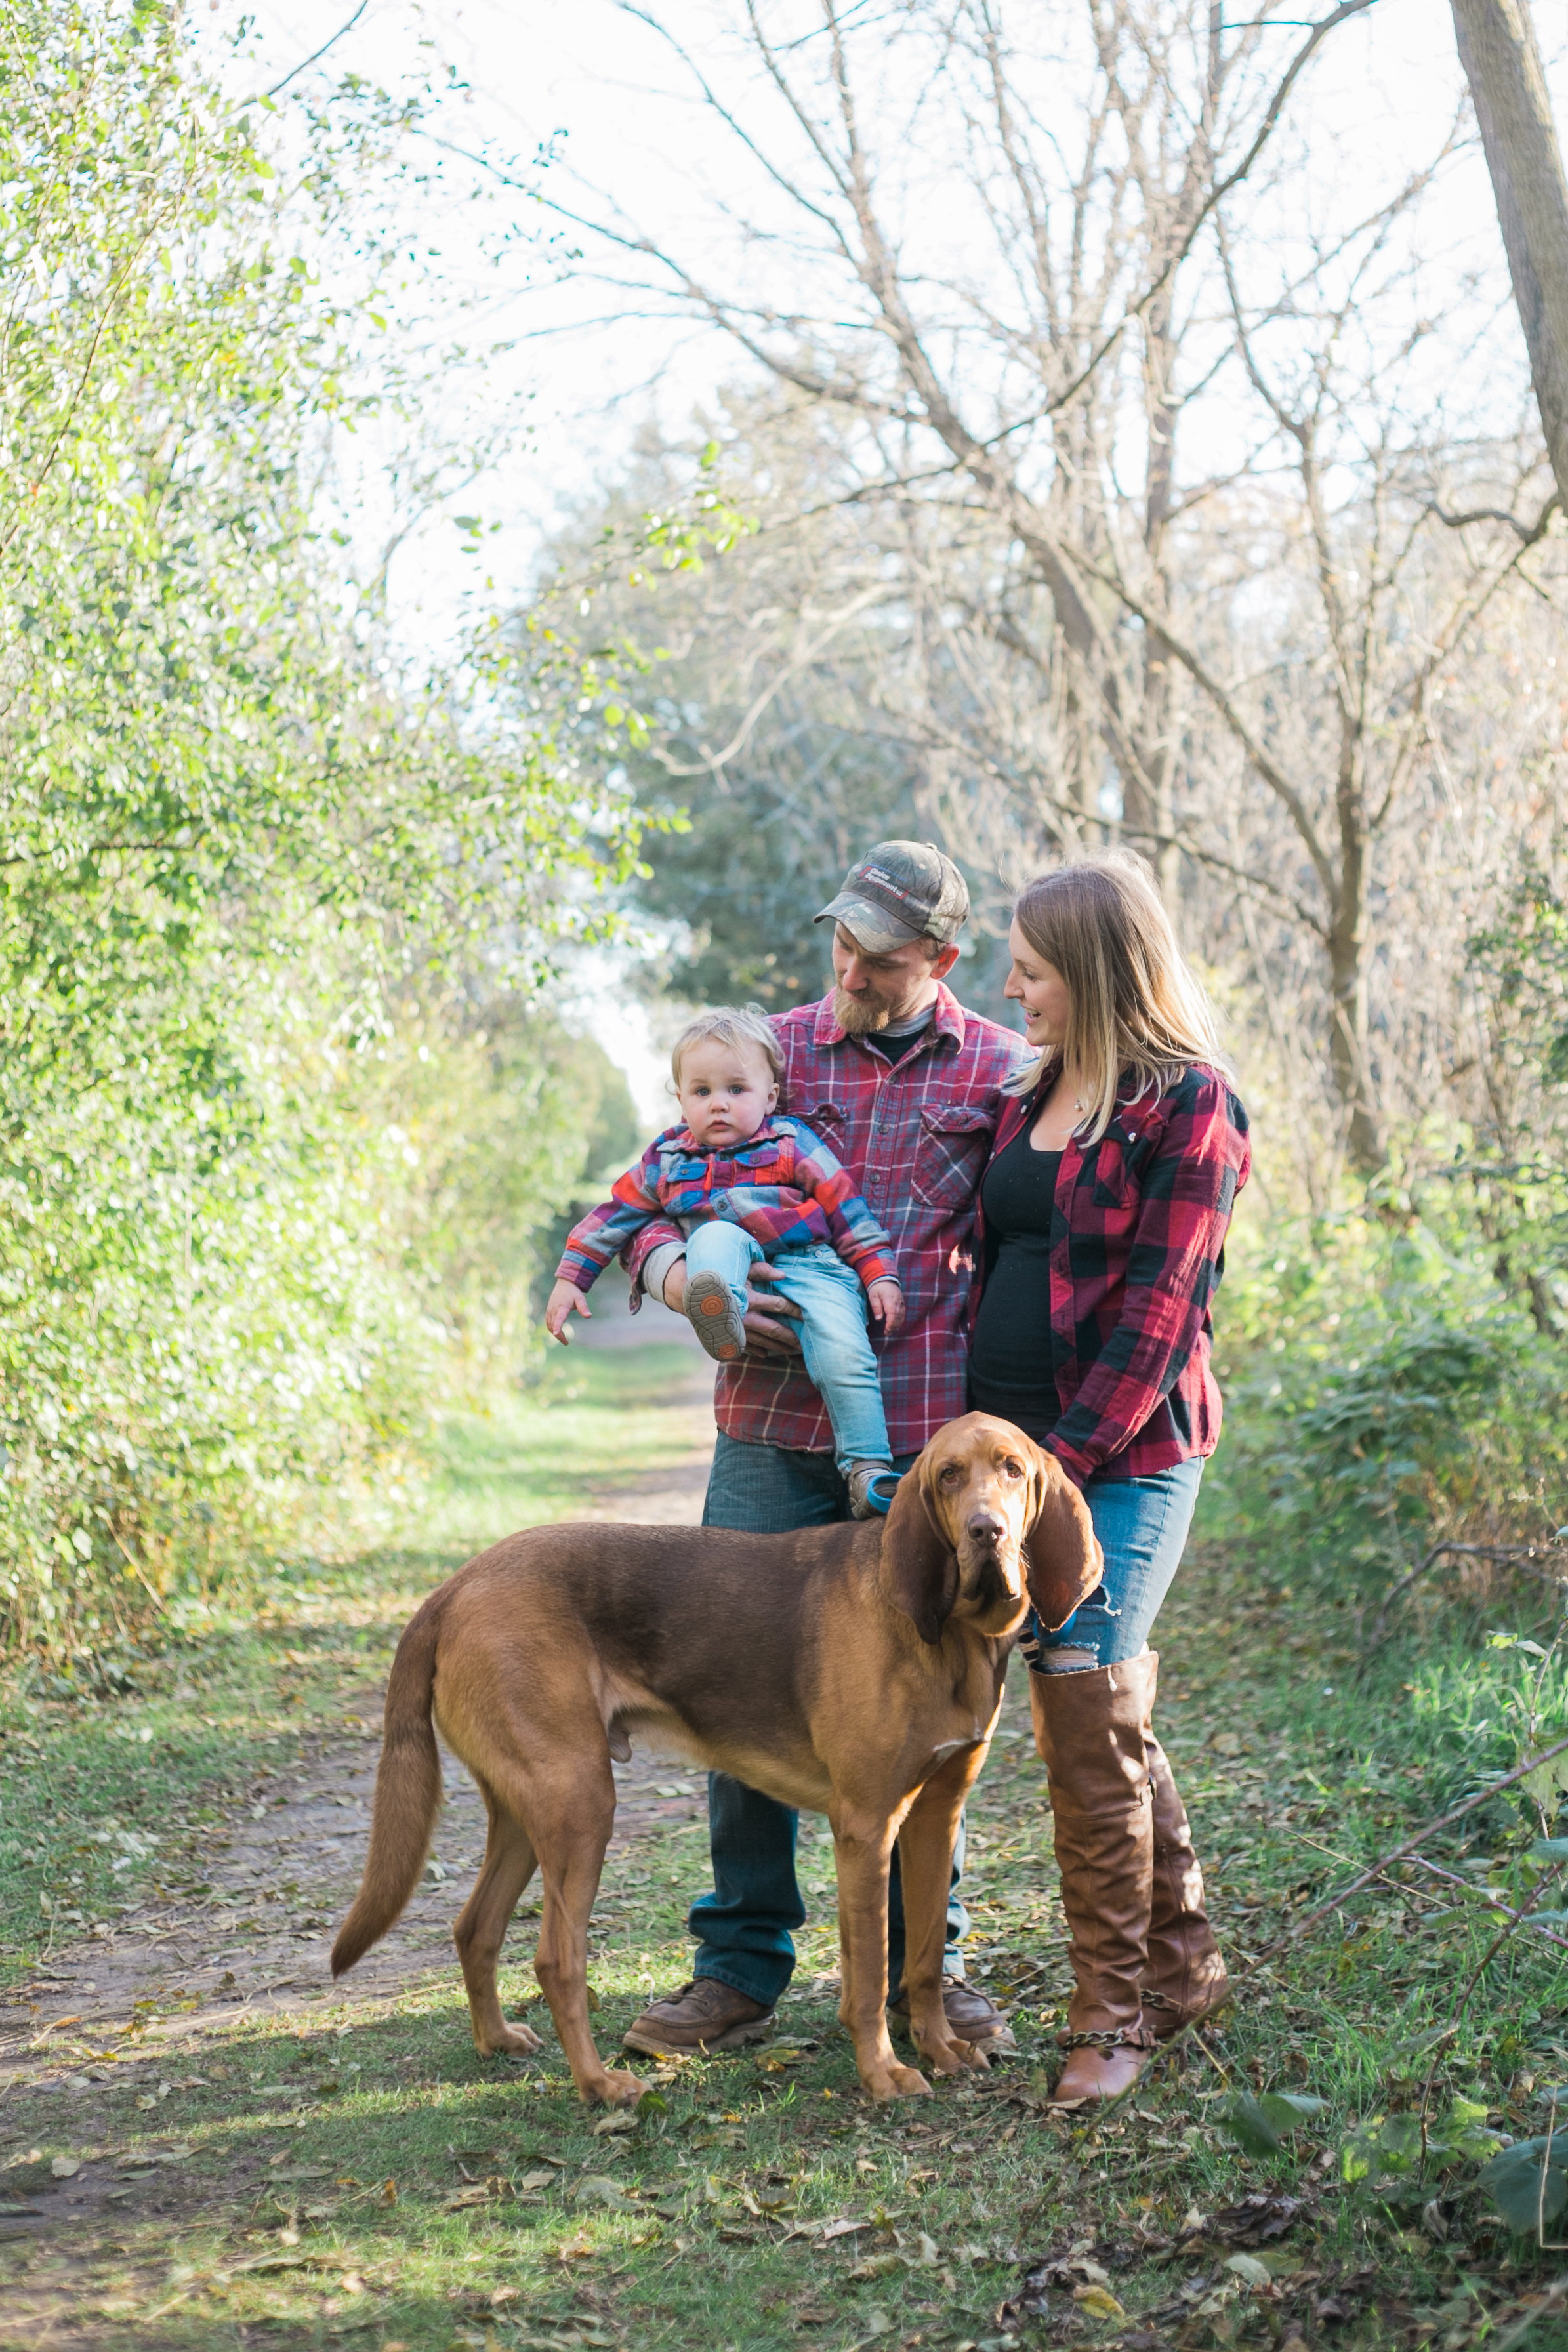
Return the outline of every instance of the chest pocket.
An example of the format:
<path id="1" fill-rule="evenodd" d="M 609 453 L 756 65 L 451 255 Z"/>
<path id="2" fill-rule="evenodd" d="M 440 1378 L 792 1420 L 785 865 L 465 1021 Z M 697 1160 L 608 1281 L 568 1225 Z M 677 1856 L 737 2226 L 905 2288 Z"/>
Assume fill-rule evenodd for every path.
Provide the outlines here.
<path id="1" fill-rule="evenodd" d="M 922 1109 L 911 1182 L 912 1194 L 921 1204 L 937 1209 L 962 1209 L 971 1204 L 977 1188 L 994 1125 L 990 1112 L 975 1105 L 931 1105 Z"/>
<path id="2" fill-rule="evenodd" d="M 803 1107 L 790 1106 L 790 1115 L 799 1118 L 803 1124 L 814 1131 L 842 1163 L 845 1160 L 847 1117 L 843 1108 L 830 1101 L 822 1101 Z"/>
<path id="3" fill-rule="evenodd" d="M 1092 1179 L 1092 1200 L 1097 1207 L 1126 1211 L 1135 1207 L 1141 1197 L 1144 1171 L 1157 1146 L 1163 1124 L 1163 1120 L 1146 1127 L 1131 1119 L 1114 1118 L 1097 1147 Z"/>

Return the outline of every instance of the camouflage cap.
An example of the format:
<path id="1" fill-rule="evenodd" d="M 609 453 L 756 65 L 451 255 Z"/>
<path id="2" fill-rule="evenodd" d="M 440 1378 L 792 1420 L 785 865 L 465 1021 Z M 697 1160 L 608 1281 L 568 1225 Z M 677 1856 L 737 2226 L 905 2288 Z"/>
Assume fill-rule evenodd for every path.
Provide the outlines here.
<path id="1" fill-rule="evenodd" d="M 895 840 L 877 844 L 848 871 L 842 889 L 813 920 L 841 922 L 863 949 L 873 954 L 887 953 L 925 936 L 951 945 L 968 920 L 970 907 L 967 887 L 956 866 L 931 844 Z"/>

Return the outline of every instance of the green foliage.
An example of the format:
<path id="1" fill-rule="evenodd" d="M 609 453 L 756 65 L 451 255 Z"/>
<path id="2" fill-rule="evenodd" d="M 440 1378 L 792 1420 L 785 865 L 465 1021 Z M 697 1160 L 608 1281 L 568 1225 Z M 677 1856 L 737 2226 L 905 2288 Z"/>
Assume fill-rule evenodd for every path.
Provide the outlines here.
<path id="1" fill-rule="evenodd" d="M 1485 2105 L 1459 2095 L 1452 2100 L 1443 2116 L 1424 2126 L 1421 2113 L 1405 2110 L 1371 2122 L 1352 2134 L 1341 2152 L 1341 2176 L 1347 2184 L 1364 2183 L 1385 2195 L 1395 2194 L 1407 2182 L 1418 2185 L 1463 2163 L 1474 2162 L 1491 2155 L 1499 2147 L 1499 2135 L 1487 2127 Z"/>
<path id="2" fill-rule="evenodd" d="M 1226 1401 L 1226 1444 L 1215 1468 L 1215 1496 L 1236 1532 L 1267 1533 L 1298 1572 L 1376 1582 L 1402 1570 L 1434 1535 L 1459 1536 L 1480 1521 L 1483 1540 L 1501 1524 L 1527 1537 L 1548 1534 L 1563 1520 L 1568 1496 L 1568 1360 L 1498 1279 L 1486 1239 L 1459 1214 L 1446 1186 L 1415 1212 L 1408 1203 L 1242 1234 L 1222 1302 L 1218 1366 Z"/>
<path id="3" fill-rule="evenodd" d="M 1249 2155 L 1259 2157 L 1276 2153 L 1283 2147 L 1285 2140 L 1304 2124 L 1324 2112 L 1325 2101 L 1308 2095 L 1268 2092 L 1256 2098 L 1247 2093 L 1237 2093 L 1222 2111 L 1222 2119 L 1234 2140 Z"/>
<path id="4" fill-rule="evenodd" d="M 1535 2232 L 1555 2221 L 1568 2205 L 1568 2135 L 1548 2135 L 1518 2141 L 1491 2158 L 1479 2176 L 1479 2183 L 1510 2229 L 1517 2232 Z"/>
<path id="5" fill-rule="evenodd" d="M 624 782 L 601 783 L 605 667 L 558 628 L 528 703 L 503 710 L 496 689 L 515 658 L 495 621 L 481 621 L 450 668 L 399 672 L 334 563 L 317 499 L 333 440 L 388 392 L 355 383 L 349 318 L 310 257 L 352 246 L 398 114 L 360 84 L 292 143 L 201 78 L 178 8 L 161 0 L 20 3 L 0 16 L 0 101 L 11 160 L 0 196 L 0 605 L 6 620 L 0 662 L 0 1637 L 89 1640 L 179 1589 L 210 1590 L 264 1542 L 328 1538 L 365 1487 L 395 1488 L 428 1401 L 468 1365 L 518 1364 L 528 1239 L 580 1175 L 586 1123 L 569 1040 L 496 1000 L 542 983 L 555 942 L 605 928 L 613 890 L 635 870 L 639 821 Z"/>

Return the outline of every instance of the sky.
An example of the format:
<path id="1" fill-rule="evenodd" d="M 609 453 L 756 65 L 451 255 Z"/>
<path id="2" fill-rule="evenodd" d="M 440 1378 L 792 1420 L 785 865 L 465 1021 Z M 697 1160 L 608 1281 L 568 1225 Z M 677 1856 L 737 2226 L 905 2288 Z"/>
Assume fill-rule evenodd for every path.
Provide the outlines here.
<path id="1" fill-rule="evenodd" d="M 394 624 L 411 646 L 448 635 L 471 600 L 501 604 L 524 594 L 550 533 L 617 475 L 649 417 L 677 428 L 745 364 L 719 333 L 626 288 L 648 268 L 641 257 L 580 231 L 571 215 L 649 236 L 728 282 L 761 285 L 786 304 L 798 277 L 806 303 L 816 262 L 744 142 L 788 140 L 775 97 L 742 55 L 739 0 L 647 0 L 646 10 L 605 0 L 448 0 L 437 9 L 397 0 L 263 2 L 242 17 L 235 0 L 211 0 L 205 20 L 231 88 L 246 93 L 284 81 L 279 108 L 351 71 L 395 89 L 434 69 L 457 78 L 398 200 L 398 225 L 438 290 L 448 331 L 486 356 L 444 373 L 432 420 L 439 435 L 492 444 L 489 469 L 405 538 L 388 572 Z M 1447 0 L 1382 0 L 1326 43 L 1300 100 L 1315 169 L 1349 215 L 1370 207 L 1428 156 L 1462 93 Z M 1485 167 L 1474 143 L 1449 165 L 1422 219 L 1428 247 L 1425 299 L 1459 305 L 1468 275 L 1499 305 L 1500 375 L 1520 377 L 1520 352 Z M 962 266 L 973 227 L 916 132 L 897 174 L 901 226 L 934 275 Z M 609 963 L 583 974 L 585 1014 L 632 1079 L 641 1112 L 664 1123 L 659 1045 Z M 360 444 L 369 532 L 390 535 L 398 516 L 386 456 L 372 433 Z M 1568 0 L 1534 0 L 1560 123 L 1568 106 Z M 885 22 L 894 60 L 899 11 L 887 0 L 842 0 L 841 13 L 875 47 Z M 1009 12 L 1045 49 L 1068 0 L 1028 0 Z M 1281 61 L 1330 0 L 1312 0 L 1270 34 Z M 718 122 L 668 35 L 732 107 L 739 136 Z M 812 27 L 812 0 L 763 0 L 768 20 Z M 1228 425 L 1223 397 L 1204 421 L 1218 468 Z M 920 127 L 920 89 L 893 92 Z M 486 526 L 475 541 L 453 519 L 472 511 Z"/>
<path id="2" fill-rule="evenodd" d="M 450 68 L 466 87 L 438 115 L 447 190 L 408 191 L 410 236 L 440 249 L 438 275 L 470 341 L 512 346 L 453 383 L 454 423 L 502 433 L 507 454 L 476 495 L 453 503 L 502 527 L 483 534 L 481 559 L 459 557 L 460 533 L 446 520 L 411 535 L 392 567 L 394 596 L 419 631 L 443 628 L 466 593 L 489 579 L 522 585 L 546 534 L 616 471 L 650 414 L 677 424 L 744 364 L 717 333 L 602 282 L 605 270 L 624 282 L 640 267 L 540 205 L 651 234 L 682 256 L 734 257 L 732 275 L 787 271 L 795 257 L 740 240 L 735 210 L 776 227 L 765 182 L 700 101 L 689 69 L 643 13 L 611 0 L 458 0 L 426 10 L 404 0 L 370 0 L 317 64 L 296 73 L 279 101 L 352 70 L 394 85 L 434 64 Z M 1306 88 L 1347 207 L 1375 202 L 1405 163 L 1423 161 L 1461 89 L 1447 0 L 1382 0 L 1325 45 Z M 740 60 L 733 28 L 741 10 L 723 0 L 655 0 L 648 12 L 738 103 L 742 128 L 778 132 L 766 91 Z M 230 78 L 260 89 L 299 68 L 353 14 L 353 0 L 335 0 L 327 13 L 300 0 L 263 0 Z M 1500 261 L 1485 170 L 1475 154 L 1448 173 L 1436 220 L 1458 270 L 1467 260 Z M 1568 47 L 1568 0 L 1536 0 L 1536 20 L 1563 113 L 1568 85 L 1557 61 Z M 451 151 L 525 166 L 521 191 Z M 211 0 L 209 25 L 221 34 L 241 20 L 234 0 Z M 1287 27 L 1327 6 L 1294 11 L 1277 35 L 1281 59 L 1300 36 Z M 1062 0 L 1033 0 L 1012 18 L 1049 20 Z M 946 204 L 939 189 L 928 204 L 927 228 Z M 484 254 L 510 227 L 516 232 L 493 261 Z M 541 174 L 527 167 L 545 151 L 554 159 Z"/>

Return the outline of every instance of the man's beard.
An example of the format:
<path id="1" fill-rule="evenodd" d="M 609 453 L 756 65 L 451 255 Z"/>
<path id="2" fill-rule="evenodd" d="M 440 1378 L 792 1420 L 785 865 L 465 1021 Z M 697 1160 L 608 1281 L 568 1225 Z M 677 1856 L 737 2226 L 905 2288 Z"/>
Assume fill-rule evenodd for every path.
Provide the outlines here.
<path id="1" fill-rule="evenodd" d="M 835 1018 L 847 1034 L 857 1036 L 875 1034 L 886 1028 L 892 1017 L 893 1008 L 879 996 L 868 993 L 859 998 L 850 995 L 836 982 L 833 993 L 833 1007 Z"/>

